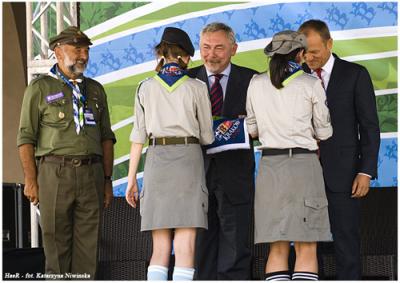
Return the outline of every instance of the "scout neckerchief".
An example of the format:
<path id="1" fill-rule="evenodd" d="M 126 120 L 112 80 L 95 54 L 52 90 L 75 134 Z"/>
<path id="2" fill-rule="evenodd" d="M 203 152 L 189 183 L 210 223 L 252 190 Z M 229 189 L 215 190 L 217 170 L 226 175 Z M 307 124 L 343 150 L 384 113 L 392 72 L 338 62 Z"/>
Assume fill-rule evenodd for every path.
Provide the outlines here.
<path id="1" fill-rule="evenodd" d="M 290 81 L 304 73 L 303 69 L 302 71 L 302 66 L 297 63 L 293 61 L 288 61 L 288 64 L 285 70 L 286 76 L 285 80 L 282 83 L 283 86 L 286 86 Z"/>
<path id="2" fill-rule="evenodd" d="M 82 82 L 82 79 L 70 80 L 63 75 L 59 70 L 57 66 L 57 64 L 55 64 L 50 71 L 54 74 L 56 75 L 64 81 L 72 90 L 73 96 L 72 95 L 73 103 L 73 108 L 74 120 L 76 128 L 76 133 L 79 135 L 81 129 L 83 129 L 84 123 L 84 107 L 86 99 L 86 97 L 81 93 L 79 88 L 78 85 L 73 83 L 74 82 L 79 83 L 77 82 Z"/>
<path id="3" fill-rule="evenodd" d="M 174 90 L 179 86 L 185 81 L 188 79 L 188 76 L 186 75 L 187 71 L 180 68 L 178 64 L 176 63 L 167 63 L 169 64 L 165 64 L 154 78 L 158 81 L 170 92 Z"/>

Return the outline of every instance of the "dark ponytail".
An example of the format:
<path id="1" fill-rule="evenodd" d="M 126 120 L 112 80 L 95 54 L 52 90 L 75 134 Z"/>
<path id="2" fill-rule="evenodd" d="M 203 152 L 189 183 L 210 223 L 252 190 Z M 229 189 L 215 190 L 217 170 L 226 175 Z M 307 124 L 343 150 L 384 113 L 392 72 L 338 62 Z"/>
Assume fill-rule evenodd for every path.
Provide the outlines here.
<path id="1" fill-rule="evenodd" d="M 271 58 L 270 62 L 269 63 L 269 67 L 271 83 L 278 89 L 284 88 L 282 84 L 285 79 L 286 79 L 288 74 L 287 70 L 287 66 L 289 61 L 295 61 L 297 54 L 303 49 L 299 48 L 294 50 L 287 54 L 279 54 L 275 53 Z"/>

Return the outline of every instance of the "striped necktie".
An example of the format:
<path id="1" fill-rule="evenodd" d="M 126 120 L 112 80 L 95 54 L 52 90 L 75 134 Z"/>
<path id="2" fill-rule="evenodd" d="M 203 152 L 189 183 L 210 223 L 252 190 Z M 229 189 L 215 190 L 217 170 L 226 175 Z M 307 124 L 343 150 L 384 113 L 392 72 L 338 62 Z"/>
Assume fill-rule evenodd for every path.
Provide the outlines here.
<path id="1" fill-rule="evenodd" d="M 212 108 L 212 115 L 215 116 L 221 116 L 223 103 L 223 91 L 222 87 L 220 83 L 220 80 L 223 76 L 223 74 L 217 74 L 213 75 L 215 77 L 215 81 L 211 87 L 210 93 L 210 97 Z"/>
<path id="2" fill-rule="evenodd" d="M 322 86 L 324 89 L 325 91 L 325 86 L 324 81 L 322 77 L 322 71 L 323 69 L 321 68 L 319 68 L 315 70 L 316 73 L 318 77 L 321 81 Z"/>
<path id="3" fill-rule="evenodd" d="M 76 133 L 79 135 L 81 129 L 83 128 L 84 124 L 84 116 L 83 109 L 82 94 L 75 89 L 79 89 L 78 83 L 82 82 L 82 80 L 81 79 L 77 79 L 75 80 L 70 80 L 74 86 L 73 93 L 73 108 L 74 120 L 76 128 Z"/>

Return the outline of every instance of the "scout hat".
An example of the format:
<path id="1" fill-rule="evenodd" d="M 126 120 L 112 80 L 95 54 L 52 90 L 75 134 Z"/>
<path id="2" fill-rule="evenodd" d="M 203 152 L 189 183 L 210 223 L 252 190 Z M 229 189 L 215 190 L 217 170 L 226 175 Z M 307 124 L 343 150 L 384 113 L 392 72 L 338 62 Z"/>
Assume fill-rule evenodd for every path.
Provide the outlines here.
<path id="1" fill-rule="evenodd" d="M 306 36 L 298 32 L 289 30 L 284 30 L 286 31 L 279 32 L 274 35 L 271 42 L 264 48 L 264 53 L 268 56 L 272 56 L 275 54 L 287 54 L 296 49 L 301 48 L 307 49 Z"/>
<path id="2" fill-rule="evenodd" d="M 194 47 L 187 33 L 184 31 L 178 28 L 170 27 L 166 27 L 164 30 L 161 40 L 161 42 L 165 42 L 171 44 L 175 44 L 179 46 L 191 56 L 195 55 L 194 54 Z M 156 49 L 159 46 L 157 45 Z"/>
<path id="3" fill-rule="evenodd" d="M 70 26 L 64 30 L 54 37 L 51 38 L 49 44 L 50 49 L 52 50 L 56 47 L 62 44 L 67 44 L 81 46 L 85 46 L 92 45 L 92 44 L 88 36 L 81 31 L 76 27 L 74 26 Z"/>

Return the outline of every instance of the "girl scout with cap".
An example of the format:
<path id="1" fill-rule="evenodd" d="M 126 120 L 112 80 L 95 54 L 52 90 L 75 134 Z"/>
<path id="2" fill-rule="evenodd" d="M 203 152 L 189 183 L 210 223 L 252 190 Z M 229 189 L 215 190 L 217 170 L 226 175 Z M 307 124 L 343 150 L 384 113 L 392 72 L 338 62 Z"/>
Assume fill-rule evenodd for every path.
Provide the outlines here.
<path id="1" fill-rule="evenodd" d="M 156 68 L 157 75 L 142 82 L 138 87 L 135 102 L 135 112 L 134 127 L 130 136 L 132 144 L 131 149 L 126 200 L 134 208 L 138 200 L 138 190 L 136 180 L 137 167 L 141 156 L 143 144 L 149 139 L 145 165 L 143 189 L 140 194 L 141 231 L 152 230 L 153 251 L 147 275 L 147 280 L 167 280 L 173 230 L 175 228 L 174 237 L 175 266 L 173 273 L 173 280 L 192 280 L 194 272 L 194 256 L 196 228 L 207 228 L 208 192 L 205 183 L 205 177 L 201 145 L 211 144 L 214 139 L 212 127 L 211 107 L 206 84 L 196 79 L 189 78 L 185 73 L 190 57 L 194 55 L 194 48 L 188 35 L 178 28 L 167 27 L 164 31 L 161 41 L 155 48 L 159 62 Z"/>
<path id="2" fill-rule="evenodd" d="M 331 236 L 322 170 L 316 153 L 318 148 L 317 140 L 326 140 L 333 134 L 324 90 L 319 80 L 303 72 L 300 64 L 302 55 L 306 47 L 306 39 L 303 35 L 293 31 L 283 31 L 274 35 L 272 41 L 264 50 L 269 59 L 269 72 L 254 76 L 249 85 L 246 106 L 248 115 L 246 119 L 249 132 L 253 137 L 258 136 L 261 143 L 262 155 L 256 182 L 255 203 L 255 243 L 271 242 L 269 255 L 265 270 L 267 280 L 290 280 L 288 261 L 290 242 L 294 242 L 296 260 L 292 280 L 318 280 L 318 273 L 316 250 L 316 241 L 331 241 Z"/>

